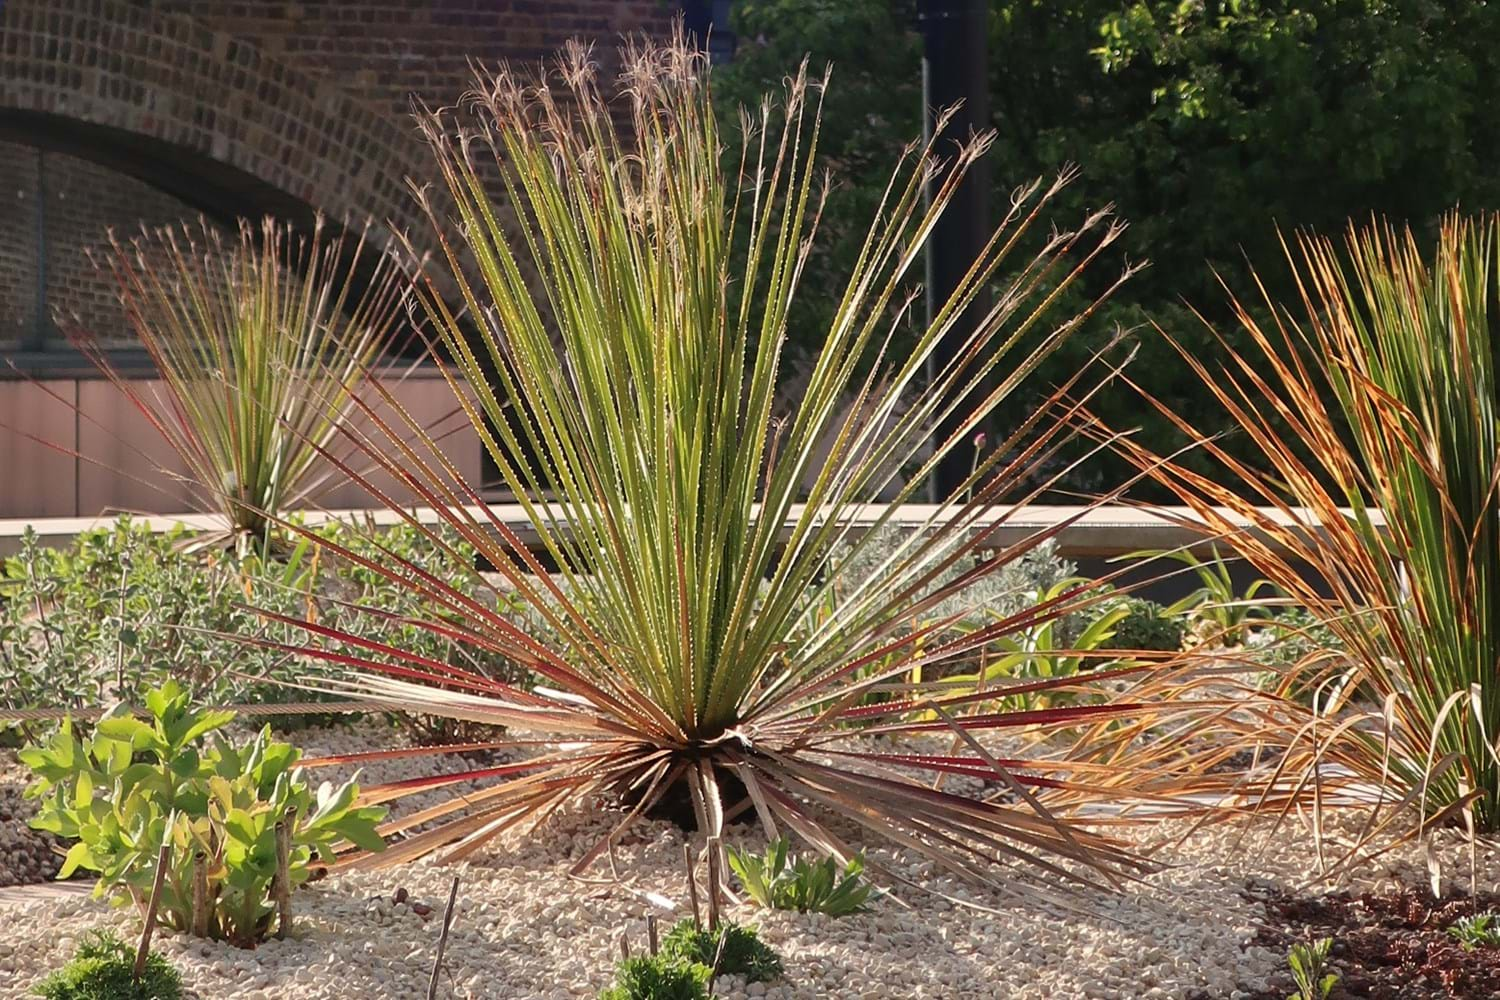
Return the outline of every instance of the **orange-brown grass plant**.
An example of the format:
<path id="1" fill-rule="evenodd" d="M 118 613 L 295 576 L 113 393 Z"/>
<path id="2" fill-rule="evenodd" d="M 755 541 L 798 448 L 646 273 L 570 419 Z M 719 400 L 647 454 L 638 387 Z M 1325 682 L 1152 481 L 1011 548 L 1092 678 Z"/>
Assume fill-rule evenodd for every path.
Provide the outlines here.
<path id="1" fill-rule="evenodd" d="M 333 630 L 318 629 L 303 653 L 352 670 L 334 689 L 401 703 L 423 712 L 506 725 L 524 760 L 369 790 L 375 802 L 482 777 L 493 783 L 392 823 L 385 832 L 408 838 L 359 863 L 386 864 L 436 851 L 460 859 L 497 834 L 529 831 L 563 807 L 601 797 L 625 804 L 617 827 L 577 860 L 582 873 L 647 809 L 679 795 L 706 836 L 746 813 L 843 860 L 856 854 L 849 830 L 926 854 L 946 869 L 1000 885 L 990 862 L 1024 859 L 1057 877 L 1104 883 L 1136 870 L 1137 858 L 1068 818 L 1064 808 L 1086 799 L 1129 797 L 1128 769 L 1089 770 L 991 751 L 995 733 L 1047 733 L 1132 710 L 1116 703 L 1001 712 L 999 699 L 1077 681 L 1072 677 L 954 694 L 907 681 L 924 665 L 938 670 L 999 637 L 1097 600 L 1089 584 L 1071 588 L 1036 608 L 960 635 L 926 612 L 1039 544 L 1050 530 L 972 564 L 1005 521 L 994 503 L 1022 483 L 1052 483 L 1066 424 L 1037 404 L 1012 439 L 988 455 L 871 573 L 840 581 L 833 554 L 855 559 L 953 448 L 968 448 L 976 428 L 1091 311 L 1056 316 L 1054 306 L 1122 231 L 1104 211 L 1055 230 L 1051 201 L 1063 182 L 1020 189 L 981 255 L 930 325 L 914 321 L 910 307 L 923 244 L 988 135 L 946 152 L 914 144 L 899 163 L 791 417 L 772 416 L 789 309 L 813 244 L 820 203 L 814 166 L 823 81 L 792 77 L 781 102 L 744 115 L 726 167 L 702 57 L 678 44 L 629 50 L 617 106 L 582 50 L 572 50 L 546 80 L 483 75 L 463 107 L 420 116 L 456 217 L 428 208 L 465 308 L 455 311 L 433 283 L 423 296 L 457 393 L 554 574 L 431 446 L 398 444 L 415 428 L 392 425 L 361 440 L 364 452 L 423 499 L 547 620 L 553 640 L 544 642 L 400 559 L 372 567 L 430 597 L 448 618 L 417 625 L 514 659 L 535 673 L 535 687 L 520 689 Z M 934 786 L 941 774 L 993 781 L 1006 793 L 971 798 Z M 957 319 L 984 284 L 997 285 L 996 303 L 969 330 Z M 923 375 L 943 337 L 960 338 L 954 359 Z M 886 352 L 888 338 L 905 324 L 915 327 L 910 351 Z M 930 444 L 930 428 L 957 414 L 952 437 Z M 897 504 L 870 504 L 887 487 Z M 862 703 L 878 686 L 888 700 Z"/>
<path id="2" fill-rule="evenodd" d="M 206 222 L 144 231 L 128 241 L 112 236 L 95 263 L 113 276 L 130 328 L 155 369 L 156 380 L 142 380 L 118 369 L 100 341 L 73 323 L 72 335 L 92 361 L 163 439 L 184 470 L 173 475 L 186 486 L 196 507 L 223 518 L 230 536 L 265 543 L 270 517 L 314 505 L 344 478 L 335 465 L 319 456 L 320 450 L 341 448 L 340 427 L 351 415 L 350 398 L 361 391 L 365 378 L 379 374 L 407 314 L 412 282 L 394 256 L 375 247 L 371 229 L 330 237 L 321 218 L 308 236 L 268 217 L 257 224 L 242 220 L 237 237 L 227 238 Z"/>
<path id="3" fill-rule="evenodd" d="M 1350 229 L 1341 245 L 1325 238 L 1301 237 L 1287 250 L 1302 301 L 1293 309 L 1278 307 L 1261 288 L 1264 311 L 1236 304 L 1247 348 L 1223 347 L 1227 361 L 1211 365 L 1181 350 L 1209 397 L 1227 410 L 1263 462 L 1241 461 L 1221 440 L 1198 434 L 1191 419 L 1158 405 L 1227 475 L 1214 478 L 1131 440 L 1121 446 L 1192 510 L 1184 519 L 1229 548 L 1326 625 L 1339 648 L 1316 650 L 1270 694 L 1246 689 L 1240 709 L 1221 718 L 1217 737 L 1276 751 L 1258 779 L 1241 787 L 1246 804 L 1279 811 L 1299 805 L 1362 804 L 1370 808 L 1358 845 L 1380 831 L 1414 831 L 1460 817 L 1489 831 L 1500 827 L 1500 528 L 1500 412 L 1497 408 L 1496 335 L 1491 300 L 1497 289 L 1496 219 L 1447 218 L 1431 256 L 1411 233 L 1380 224 Z M 1311 707 L 1289 695 L 1310 689 L 1318 696 Z"/>

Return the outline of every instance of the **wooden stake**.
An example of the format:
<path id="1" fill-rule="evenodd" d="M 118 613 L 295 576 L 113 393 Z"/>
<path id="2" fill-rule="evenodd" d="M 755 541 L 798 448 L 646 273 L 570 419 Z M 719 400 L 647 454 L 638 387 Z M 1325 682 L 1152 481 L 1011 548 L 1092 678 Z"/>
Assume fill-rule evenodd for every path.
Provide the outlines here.
<path id="1" fill-rule="evenodd" d="M 659 951 L 658 924 L 656 915 L 653 913 L 647 915 L 646 922 L 649 952 L 652 956 L 656 956 Z"/>
<path id="2" fill-rule="evenodd" d="M 191 933 L 198 937 L 207 937 L 209 921 L 208 895 L 206 853 L 200 849 L 194 854 L 192 873 L 192 892 Z"/>
<path id="3" fill-rule="evenodd" d="M 727 939 L 727 932 L 721 930 L 719 938 L 716 948 L 709 979 L 710 988 L 717 977 L 724 952 Z"/>
<path id="4" fill-rule="evenodd" d="M 439 940 L 426 995 L 426 1000 L 435 1000 L 437 991 L 439 973 L 454 913 L 457 893 L 459 885 L 459 876 L 455 875 L 452 880 L 448 902 L 445 911 Z"/>
<path id="5" fill-rule="evenodd" d="M 156 921 L 156 916 L 164 882 L 167 866 L 170 860 L 171 846 L 170 840 L 173 823 L 169 822 L 167 826 L 167 839 L 160 847 L 156 872 L 133 969 L 133 982 L 139 982 L 144 974 Z"/>
<path id="6" fill-rule="evenodd" d="M 278 914 L 277 939 L 286 939 L 291 926 L 291 889 L 289 873 L 290 844 L 292 835 L 291 826 L 295 821 L 295 808 L 288 808 L 282 820 L 275 825 L 276 869 L 272 884 L 272 893 Z"/>
<path id="7" fill-rule="evenodd" d="M 719 861 L 722 851 L 721 839 L 717 836 L 709 838 L 707 844 L 708 884 L 708 918 L 710 931 L 716 930 L 719 925 L 719 906 L 721 885 Z"/>
<path id="8" fill-rule="evenodd" d="M 683 850 L 688 888 L 695 928 L 699 930 L 703 929 L 696 883 L 691 844 L 684 844 Z"/>

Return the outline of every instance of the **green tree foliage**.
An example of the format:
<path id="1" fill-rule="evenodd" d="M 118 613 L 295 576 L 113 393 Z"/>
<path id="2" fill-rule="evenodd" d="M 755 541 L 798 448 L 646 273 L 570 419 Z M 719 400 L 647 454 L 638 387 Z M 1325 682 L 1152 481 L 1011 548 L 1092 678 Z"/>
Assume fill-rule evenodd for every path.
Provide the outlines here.
<path id="1" fill-rule="evenodd" d="M 1379 214 L 1433 231 L 1440 212 L 1458 203 L 1472 210 L 1500 204 L 1500 185 L 1489 167 L 1500 151 L 1500 130 L 1485 104 L 1500 74 L 1500 52 L 1490 43 L 1500 28 L 1500 8 L 1454 0 L 1273 0 L 992 0 L 990 22 L 991 111 L 998 138 L 990 159 L 997 211 L 1015 184 L 1075 162 L 1084 174 L 1053 207 L 1060 220 L 1112 201 L 1132 227 L 1121 243 L 1125 255 L 1153 263 L 1124 287 L 1086 330 L 1051 357 L 1035 388 L 1060 381 L 1120 328 L 1134 331 L 1142 352 L 1131 374 L 1156 396 L 1180 408 L 1194 405 L 1199 390 L 1149 323 L 1156 323 L 1202 357 L 1219 349 L 1192 309 L 1217 322 L 1231 319 L 1215 273 L 1242 292 L 1250 284 L 1245 259 L 1273 260 L 1281 254 L 1277 228 L 1333 232 L 1348 218 Z M 803 57 L 835 67 L 822 147 L 837 187 L 829 199 L 821 248 L 807 279 L 809 314 L 837 303 L 833 285 L 817 286 L 846 270 L 884 181 L 879 167 L 921 127 L 920 45 L 914 0 L 738 0 L 733 9 L 739 44 L 733 62 L 715 76 L 718 99 L 731 105 L 763 91 Z M 1098 411 L 1115 426 L 1136 426 L 1144 417 L 1134 393 L 1122 385 L 1101 399 Z M 793 324 L 793 335 L 827 327 L 807 314 Z"/>

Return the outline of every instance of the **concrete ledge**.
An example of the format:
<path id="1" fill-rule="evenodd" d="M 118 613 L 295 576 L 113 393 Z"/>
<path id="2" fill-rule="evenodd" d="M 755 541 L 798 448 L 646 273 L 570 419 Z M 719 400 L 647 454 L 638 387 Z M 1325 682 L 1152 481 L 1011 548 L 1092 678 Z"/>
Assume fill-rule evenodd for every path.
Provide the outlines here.
<path id="1" fill-rule="evenodd" d="M 1159 550 L 1191 546 L 1201 550 L 1209 545 L 1204 532 L 1191 526 L 1201 521 L 1186 507 L 1167 506 L 1147 508 L 1123 505 L 1109 505 L 1092 508 L 1061 505 L 994 506 L 978 521 L 979 528 L 998 524 L 994 536 L 996 547 L 1013 544 L 1040 532 L 1055 531 L 1059 554 L 1074 559 L 1108 558 L 1140 550 Z M 18 552 L 21 536 L 28 525 L 36 530 L 44 545 L 66 546 L 76 534 L 112 523 L 115 514 L 96 517 L 32 518 L 0 519 L 0 557 Z M 401 519 L 393 510 L 342 509 L 304 513 L 307 523 L 316 525 L 334 520 L 370 522 L 384 526 L 397 524 Z M 223 526 L 216 517 L 198 514 L 137 516 L 137 520 L 160 532 L 181 526 L 194 531 L 214 530 Z M 538 539 L 521 506 L 514 504 L 490 504 L 492 516 L 508 525 L 526 545 L 535 545 Z M 890 523 L 913 530 L 931 522 L 936 509 L 933 505 L 913 504 L 899 507 Z M 874 524 L 884 507 L 870 504 L 856 515 L 856 525 Z M 413 508 L 412 512 L 422 523 L 437 523 L 437 515 L 431 508 Z M 1277 522 L 1292 527 L 1297 522 L 1279 511 L 1268 511 Z M 470 512 L 482 521 L 486 518 L 479 507 L 471 507 Z"/>

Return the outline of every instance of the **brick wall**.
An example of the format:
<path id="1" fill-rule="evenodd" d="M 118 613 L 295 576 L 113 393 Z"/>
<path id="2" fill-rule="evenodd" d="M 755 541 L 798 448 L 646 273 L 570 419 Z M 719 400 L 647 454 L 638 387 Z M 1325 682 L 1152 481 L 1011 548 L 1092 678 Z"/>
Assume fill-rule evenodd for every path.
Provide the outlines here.
<path id="1" fill-rule="evenodd" d="M 264 0 L 10 0 L 0 5 L 0 116 L 11 110 L 108 128 L 111 143 L 139 137 L 156 143 L 151 155 L 224 167 L 334 218 L 371 216 L 420 233 L 424 225 L 410 202 L 404 179 L 423 174 L 426 157 L 409 116 L 413 96 L 438 104 L 454 102 L 471 84 L 470 62 L 536 62 L 575 36 L 593 40 L 602 63 L 609 64 L 621 35 L 667 32 L 674 5 L 670 0 L 322 0 L 293 3 Z M 110 293 L 77 252 L 113 226 L 123 230 L 198 214 L 180 200 L 128 176 L 51 152 L 46 161 L 49 285 L 64 309 L 77 309 L 103 326 L 111 320 Z M 35 152 L 19 142 L 0 145 L 0 343 L 10 347 L 35 318 Z M 188 198 L 194 190 L 190 175 L 178 193 Z"/>
<path id="2" fill-rule="evenodd" d="M 108 278 L 96 275 L 83 252 L 112 226 L 123 232 L 213 212 L 225 218 L 245 211 L 322 212 L 333 219 L 370 217 L 418 233 L 426 230 L 405 186 L 408 175 L 428 179 L 427 156 L 409 115 L 414 95 L 436 106 L 458 100 L 471 84 L 470 62 L 536 62 L 576 36 L 591 40 L 606 71 L 622 34 L 666 34 L 674 0 L 136 0 L 0 0 L 0 356 L 12 356 L 35 327 L 38 272 L 37 200 L 44 202 L 48 308 L 78 313 L 95 334 L 122 339 L 125 327 Z M 0 517 L 95 513 L 108 508 L 180 509 L 185 502 L 142 491 L 138 476 L 170 489 L 175 482 L 132 450 L 160 446 L 150 429 L 130 414 L 107 382 L 58 376 L 42 385 L 0 378 L 0 466 L 27 472 L 0 483 Z M 412 384 L 410 406 L 446 412 L 452 405 L 446 384 Z M 447 443 L 472 482 L 480 478 L 478 440 L 470 434 Z M 35 437 L 89 456 L 86 463 L 35 441 Z"/>
<path id="3" fill-rule="evenodd" d="M 390 0 L 327 0 L 296 3 L 270 0 L 150 0 L 154 8 L 187 15 L 251 41 L 302 70 L 318 75 L 376 108 L 404 118 L 414 94 L 433 104 L 450 103 L 470 87 L 469 60 L 531 62 L 551 55 L 572 37 L 593 40 L 601 61 L 609 62 L 621 37 L 641 33 L 666 34 L 674 5 L 670 0 L 440 0 L 401 2 Z"/>
<path id="4" fill-rule="evenodd" d="M 124 315 L 111 282 L 95 270 L 87 251 L 103 244 L 110 229 L 127 239 L 144 226 L 154 228 L 197 218 L 192 207 L 131 177 L 75 157 L 13 143 L 0 143 L 0 288 L 0 342 L 11 348 L 33 345 L 38 334 L 36 309 L 39 262 L 44 257 L 48 320 L 55 314 L 110 343 L 126 343 Z M 42 335 L 57 333 L 44 327 Z"/>
<path id="5" fill-rule="evenodd" d="M 9 143 L 0 143 L 0 345 L 13 346 L 35 328 L 38 267 L 35 233 L 37 178 L 37 151 L 30 147 Z"/>

